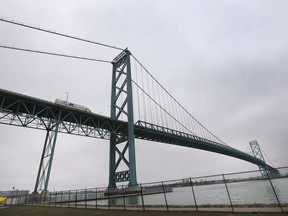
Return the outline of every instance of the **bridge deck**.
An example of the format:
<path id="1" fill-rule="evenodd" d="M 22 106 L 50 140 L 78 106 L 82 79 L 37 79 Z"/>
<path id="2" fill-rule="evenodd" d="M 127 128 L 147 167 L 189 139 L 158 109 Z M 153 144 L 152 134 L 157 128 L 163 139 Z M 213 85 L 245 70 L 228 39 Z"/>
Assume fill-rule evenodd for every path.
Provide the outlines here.
<path id="1" fill-rule="evenodd" d="M 127 122 L 112 119 L 108 117 L 62 105 L 6 90 L 0 89 L 0 123 L 5 124 L 28 127 L 38 129 L 47 130 L 51 121 L 60 123 L 59 132 L 105 139 L 110 139 L 110 133 L 119 134 L 123 136 L 127 136 L 128 126 Z M 141 121 L 138 121 L 135 125 L 135 138 L 170 144 L 209 151 L 241 159 L 264 167 L 272 168 L 259 159 L 226 145 L 193 135 Z"/>
<path id="2" fill-rule="evenodd" d="M 109 139 L 110 133 L 123 134 L 127 133 L 127 122 L 112 119 L 108 117 L 90 112 L 63 105 L 58 104 L 40 99 L 9 91 L 0 89 L 0 123 L 25 127 L 45 130 L 50 127 L 48 125 L 57 121 L 60 123 L 59 132 L 99 138 Z"/>

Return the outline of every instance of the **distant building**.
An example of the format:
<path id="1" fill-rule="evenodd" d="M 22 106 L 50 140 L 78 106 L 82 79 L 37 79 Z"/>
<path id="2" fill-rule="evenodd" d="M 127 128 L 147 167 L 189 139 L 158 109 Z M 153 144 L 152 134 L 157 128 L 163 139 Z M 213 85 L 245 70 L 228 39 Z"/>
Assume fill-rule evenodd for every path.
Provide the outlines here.
<path id="1" fill-rule="evenodd" d="M 29 190 L 20 190 L 16 189 L 18 190 L 6 191 L 0 191 L 0 196 L 6 197 L 15 196 L 20 196 L 24 195 L 29 194 Z"/>

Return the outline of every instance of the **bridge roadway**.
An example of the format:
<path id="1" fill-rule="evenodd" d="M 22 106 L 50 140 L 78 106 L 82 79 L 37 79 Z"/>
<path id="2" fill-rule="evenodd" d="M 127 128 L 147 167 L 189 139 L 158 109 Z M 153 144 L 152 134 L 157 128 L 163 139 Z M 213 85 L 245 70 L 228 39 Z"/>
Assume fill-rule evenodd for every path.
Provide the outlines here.
<path id="1" fill-rule="evenodd" d="M 60 105 L 52 102 L 1 89 L 0 90 L 0 123 L 5 124 L 25 127 L 45 130 L 49 130 L 58 122 L 59 124 L 58 131 L 62 133 L 66 133 L 83 136 L 106 139 L 110 139 L 110 133 L 114 133 L 126 138 L 128 129 L 128 123 L 124 121 L 115 120 L 105 116 L 67 106 Z M 254 164 L 274 169 L 261 160 L 248 154 L 226 145 L 203 138 L 164 127 L 141 121 L 135 122 L 134 130 L 135 138 L 157 142 L 171 144 L 204 150 L 221 154 L 233 157 L 250 162 Z"/>

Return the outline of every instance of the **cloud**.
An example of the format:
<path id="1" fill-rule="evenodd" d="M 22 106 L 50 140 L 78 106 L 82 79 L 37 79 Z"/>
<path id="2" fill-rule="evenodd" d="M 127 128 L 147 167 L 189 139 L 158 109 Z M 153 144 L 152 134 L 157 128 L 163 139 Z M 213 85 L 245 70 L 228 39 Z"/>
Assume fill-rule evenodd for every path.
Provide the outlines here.
<path id="1" fill-rule="evenodd" d="M 45 2 L 33 1 L 25 2 L 14 0 L 7 2 L 0 2 L 0 16 L 37 26 L 121 47 L 128 47 L 161 84 L 191 113 L 210 130 L 233 147 L 245 151 L 250 140 L 256 139 L 276 166 L 284 166 L 288 163 L 284 150 L 287 144 L 287 108 L 288 31 L 286 27 L 288 23 L 287 1 L 183 1 L 175 3 L 174 1 L 93 1 L 53 1 Z M 1 71 L 0 88 L 14 91 L 51 101 L 66 97 L 65 92 L 69 91 L 69 100 L 88 107 L 94 112 L 109 116 L 111 75 L 112 68 L 110 64 L 102 64 L 0 49 L 1 63 Z M 251 164 L 232 158 L 198 150 L 136 140 L 138 182 L 143 182 L 238 171 L 258 168 Z M 108 185 L 108 141 L 97 140 L 60 134 L 56 149 L 50 184 L 51 188 L 62 189 L 82 188 Z M 22 189 L 33 189 L 46 132 L 19 128 L 0 124 L 0 140 L 1 150 L 0 157 L 1 175 L 0 190 L 15 187 Z M 120 52 L 88 44 L 0 22 L 0 36 L 1 44 L 33 49 L 112 60 Z"/>

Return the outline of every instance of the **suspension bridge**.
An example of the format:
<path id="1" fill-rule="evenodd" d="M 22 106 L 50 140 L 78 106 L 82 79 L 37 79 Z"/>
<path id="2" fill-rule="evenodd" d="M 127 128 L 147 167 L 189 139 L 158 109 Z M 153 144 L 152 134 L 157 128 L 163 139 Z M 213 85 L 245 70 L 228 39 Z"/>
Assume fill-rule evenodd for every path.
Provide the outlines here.
<path id="1" fill-rule="evenodd" d="M 237 158 L 258 165 L 262 171 L 268 169 L 272 173 L 278 172 L 266 163 L 259 153 L 259 148 L 253 144 L 254 156 L 231 147 L 218 138 L 187 111 L 152 75 L 128 49 L 124 49 L 64 34 L 1 18 L 0 21 L 19 26 L 84 42 L 119 50 L 119 54 L 111 61 L 33 50 L 18 47 L 0 46 L 1 48 L 29 52 L 107 63 L 112 64 L 112 75 L 110 117 L 93 113 L 88 108 L 65 101 L 61 103 L 48 101 L 6 90 L 0 88 L 0 123 L 2 124 L 18 126 L 46 131 L 46 135 L 35 185 L 34 192 L 42 190 L 47 191 L 52 167 L 54 152 L 58 133 L 64 133 L 110 140 L 109 169 L 109 187 L 115 187 L 118 182 L 128 182 L 131 187 L 138 185 L 136 169 L 135 146 L 135 139 L 141 139 L 150 141 L 170 144 L 209 151 Z"/>

